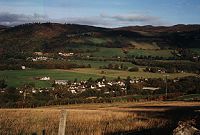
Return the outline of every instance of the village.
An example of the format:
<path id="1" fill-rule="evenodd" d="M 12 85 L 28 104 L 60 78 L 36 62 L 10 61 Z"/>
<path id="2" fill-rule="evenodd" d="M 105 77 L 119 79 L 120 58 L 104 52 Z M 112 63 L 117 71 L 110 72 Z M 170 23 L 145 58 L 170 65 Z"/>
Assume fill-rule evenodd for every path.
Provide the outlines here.
<path id="1" fill-rule="evenodd" d="M 153 94 L 156 90 L 157 91 L 161 89 L 160 87 L 155 87 L 148 85 L 147 86 L 143 85 L 145 81 L 148 81 L 148 79 L 137 78 L 133 79 L 128 78 L 126 79 L 122 79 L 118 78 L 114 80 L 106 80 L 105 76 L 99 79 L 95 80 L 94 81 L 91 77 L 89 80 L 85 81 L 80 81 L 74 80 L 73 82 L 68 80 L 51 80 L 51 78 L 47 76 L 44 77 L 36 77 L 35 79 L 39 80 L 40 81 L 49 81 L 53 82 L 52 85 L 52 87 L 48 88 L 37 88 L 28 86 L 28 84 L 23 87 L 21 87 L 17 88 L 19 92 L 19 93 L 23 95 L 24 93 L 29 94 L 34 94 L 46 92 L 52 93 L 52 92 L 56 91 L 61 88 L 65 91 L 67 91 L 74 95 L 82 93 L 88 91 L 86 90 L 91 90 L 98 91 L 102 93 L 102 91 L 104 95 L 119 92 L 119 91 L 125 94 L 124 95 L 128 94 L 127 93 L 127 86 L 129 89 L 131 85 L 135 85 L 139 86 L 140 91 L 147 91 Z M 4 91 L 2 88 L 1 93 L 4 93 Z"/>

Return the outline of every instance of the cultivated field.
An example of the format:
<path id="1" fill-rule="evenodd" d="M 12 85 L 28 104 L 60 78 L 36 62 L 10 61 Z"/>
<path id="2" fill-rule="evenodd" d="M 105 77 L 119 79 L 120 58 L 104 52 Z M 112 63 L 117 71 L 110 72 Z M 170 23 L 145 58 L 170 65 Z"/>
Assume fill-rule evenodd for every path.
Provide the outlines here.
<path id="1" fill-rule="evenodd" d="M 124 65 L 122 66 L 132 67 L 135 65 L 129 62 L 125 62 L 113 61 L 99 61 L 85 60 L 70 60 L 71 64 L 72 63 L 80 64 L 80 63 L 87 66 L 89 64 L 90 64 L 92 68 L 99 68 L 100 66 L 104 67 L 102 66 L 109 66 L 107 65 L 112 64 L 114 66 L 116 64 L 118 64 L 120 66 L 122 64 Z"/>
<path id="2" fill-rule="evenodd" d="M 117 78 L 119 76 L 122 78 L 127 78 L 125 77 L 130 76 L 132 78 L 136 77 L 137 78 L 163 78 L 163 75 L 165 74 L 158 73 L 154 73 L 146 72 L 142 71 L 142 67 L 139 71 L 139 72 L 120 71 L 118 70 L 103 69 L 89 68 L 78 68 L 80 69 L 66 70 L 62 70 L 67 72 L 82 73 L 92 75 L 105 76 L 111 78 Z M 168 78 L 171 79 L 179 77 L 181 78 L 182 77 L 190 76 L 194 76 L 197 74 L 189 73 L 171 73 Z M 102 72 L 102 71 L 104 71 L 103 75 Z"/>
<path id="3" fill-rule="evenodd" d="M 124 133 L 137 133 L 138 135 L 147 133 L 155 135 L 162 133 L 164 135 L 171 134 L 172 130 L 177 126 L 178 121 L 190 119 L 199 117 L 198 112 L 200 104 L 199 102 L 151 102 L 147 103 L 124 103 L 102 104 L 86 104 L 78 105 L 58 106 L 45 108 L 29 109 L 0 109 L 0 135 L 14 134 L 18 135 L 23 134 L 30 134 L 34 133 L 41 134 L 43 129 L 48 134 L 56 135 L 58 131 L 59 120 L 60 114 L 60 110 L 67 109 L 67 115 L 66 134 L 75 135 L 94 135 Z M 196 119 L 198 124 L 198 119 Z"/>

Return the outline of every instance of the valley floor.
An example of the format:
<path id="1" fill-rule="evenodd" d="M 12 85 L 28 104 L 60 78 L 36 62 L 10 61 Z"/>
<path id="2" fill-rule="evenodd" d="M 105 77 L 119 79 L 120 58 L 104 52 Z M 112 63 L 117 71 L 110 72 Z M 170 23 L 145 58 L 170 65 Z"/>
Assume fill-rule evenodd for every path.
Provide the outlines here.
<path id="1" fill-rule="evenodd" d="M 19 87 L 26 83 L 34 83 L 36 87 L 43 88 L 47 87 L 51 87 L 54 80 L 67 80 L 74 81 L 75 79 L 82 80 L 87 80 L 90 78 L 96 79 L 104 76 L 108 78 L 109 79 L 115 79 L 120 76 L 120 77 L 124 79 L 128 76 L 132 78 L 136 77 L 137 78 L 163 78 L 165 74 L 157 73 L 153 73 L 145 72 L 140 69 L 140 71 L 136 72 L 123 71 L 115 70 L 102 69 L 92 68 L 79 68 L 70 70 L 52 69 L 40 69 L 20 70 L 10 70 L 0 71 L 0 79 L 5 79 L 8 84 L 8 86 L 13 87 Z M 198 74 L 183 72 L 185 73 L 173 73 L 169 74 L 169 79 L 180 78 L 190 76 L 195 76 Z M 44 77 L 47 76 L 51 78 L 51 80 L 49 81 L 43 81 L 37 80 L 34 78 L 39 77 Z M 104 72 L 102 75 L 102 71 Z"/>

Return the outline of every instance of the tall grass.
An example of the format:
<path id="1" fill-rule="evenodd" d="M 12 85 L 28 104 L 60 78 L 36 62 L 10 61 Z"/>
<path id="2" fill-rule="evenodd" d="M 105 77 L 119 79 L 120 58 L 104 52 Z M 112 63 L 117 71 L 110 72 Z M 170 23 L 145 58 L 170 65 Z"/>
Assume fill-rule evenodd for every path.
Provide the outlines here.
<path id="1" fill-rule="evenodd" d="M 148 118 L 144 116 L 140 116 L 135 113 L 124 112 L 120 112 L 116 110 L 97 110 L 69 109 L 67 115 L 66 134 L 75 135 L 98 135 L 112 133 L 127 131 L 133 131 L 155 127 L 162 126 L 166 124 L 166 120 L 153 118 Z M 45 130 L 47 135 L 57 135 L 59 123 L 60 111 L 57 109 L 33 109 L 9 110 L 3 109 L 5 110 L 0 110 L 0 135 L 12 135 L 31 134 L 33 133 L 42 134 L 42 130 L 46 129 Z"/>

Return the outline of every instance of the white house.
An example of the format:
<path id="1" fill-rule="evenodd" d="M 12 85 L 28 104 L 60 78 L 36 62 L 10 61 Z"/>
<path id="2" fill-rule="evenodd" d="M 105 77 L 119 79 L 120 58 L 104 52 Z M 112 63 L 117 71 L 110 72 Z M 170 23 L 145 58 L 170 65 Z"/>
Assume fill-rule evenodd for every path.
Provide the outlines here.
<path id="1" fill-rule="evenodd" d="M 68 84 L 68 80 L 55 80 L 54 83 L 60 85 L 67 85 Z"/>
<path id="2" fill-rule="evenodd" d="M 45 81 L 51 80 L 50 79 L 50 77 L 43 77 L 41 78 L 40 79 L 40 80 Z"/>
<path id="3" fill-rule="evenodd" d="M 25 66 L 21 66 L 21 69 L 24 70 L 27 68 Z"/>
<path id="4" fill-rule="evenodd" d="M 155 91 L 160 89 L 161 88 L 149 87 L 144 87 L 141 89 L 146 90 Z"/>
<path id="5" fill-rule="evenodd" d="M 99 88 L 105 87 L 105 84 L 104 84 L 100 82 L 97 83 L 97 84 Z"/>
<path id="6" fill-rule="evenodd" d="M 73 53 L 63 53 L 59 52 L 58 54 L 61 56 L 68 57 L 73 56 L 75 54 Z"/>
<path id="7" fill-rule="evenodd" d="M 77 93 L 76 90 L 71 90 L 72 93 L 75 94 Z"/>

